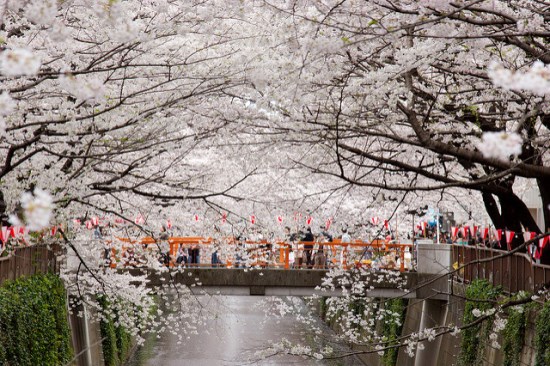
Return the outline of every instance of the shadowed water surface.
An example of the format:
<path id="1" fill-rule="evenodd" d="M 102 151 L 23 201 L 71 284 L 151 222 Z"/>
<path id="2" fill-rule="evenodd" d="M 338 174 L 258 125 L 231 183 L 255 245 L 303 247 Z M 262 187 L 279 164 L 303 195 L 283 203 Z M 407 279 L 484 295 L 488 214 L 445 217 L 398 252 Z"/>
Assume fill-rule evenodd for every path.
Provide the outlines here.
<path id="1" fill-rule="evenodd" d="M 266 318 L 264 312 L 254 306 L 263 298 L 242 296 L 226 297 L 220 299 L 221 303 L 218 307 L 219 317 L 213 321 L 208 332 L 202 332 L 198 335 L 191 336 L 180 345 L 175 335 L 167 333 L 157 338 L 148 340 L 145 346 L 137 351 L 128 365 L 133 366 L 206 366 L 225 365 L 229 366 L 242 365 L 324 365 L 359 366 L 364 364 L 354 357 L 335 360 L 315 360 L 289 355 L 277 355 L 261 360 L 250 360 L 250 356 L 257 350 L 264 349 L 273 341 L 277 341 L 284 338 L 294 342 L 314 347 L 313 341 L 314 335 L 312 331 L 299 322 L 290 314 L 280 318 Z M 325 335 L 333 335 L 332 330 L 325 326 L 319 319 L 319 323 Z M 302 311 L 308 311 L 305 305 Z"/>

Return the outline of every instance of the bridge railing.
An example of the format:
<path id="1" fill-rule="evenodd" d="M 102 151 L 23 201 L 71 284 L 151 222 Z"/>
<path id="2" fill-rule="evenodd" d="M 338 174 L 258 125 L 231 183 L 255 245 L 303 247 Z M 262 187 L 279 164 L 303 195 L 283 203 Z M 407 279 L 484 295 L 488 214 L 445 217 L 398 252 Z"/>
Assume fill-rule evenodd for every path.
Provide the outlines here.
<path id="1" fill-rule="evenodd" d="M 411 269 L 412 244 L 388 244 L 381 241 L 366 242 L 355 240 L 349 243 L 343 243 L 340 239 L 336 239 L 332 242 L 296 242 L 290 243 L 279 241 L 272 242 L 266 240 L 252 241 L 254 240 L 239 241 L 233 238 L 225 238 L 221 240 L 199 237 L 173 237 L 166 240 L 171 258 L 169 266 L 176 266 L 175 261 L 180 244 L 189 249 L 199 248 L 211 253 L 216 248 L 225 256 L 223 265 L 231 268 L 239 265 L 238 250 L 244 251 L 251 257 L 250 264 L 268 268 L 280 268 L 289 269 L 293 266 L 290 262 L 290 250 L 306 251 L 317 251 L 321 248 L 326 257 L 326 267 L 337 267 L 350 268 L 354 266 L 371 266 L 375 260 L 382 258 L 389 258 L 380 266 L 392 269 L 397 269 L 403 272 Z M 136 245 L 144 246 L 151 250 L 156 244 L 163 245 L 161 240 L 157 242 L 152 238 L 148 237 L 140 240 L 132 240 L 125 238 L 116 238 L 125 243 L 121 250 L 112 249 L 111 260 L 111 268 L 120 265 L 125 265 L 123 258 L 128 247 Z M 195 266 L 208 267 L 212 264 L 203 262 L 199 264 L 188 264 L 188 266 Z M 221 267 L 218 263 L 215 267 Z"/>
<path id="2" fill-rule="evenodd" d="M 59 263 L 54 252 L 44 245 L 34 245 L 36 246 L 20 247 L 16 247 L 6 256 L 0 258 L 0 285 L 7 280 L 14 280 L 22 276 L 29 276 L 38 273 L 46 273 L 48 272 L 59 273 Z"/>
<path id="3" fill-rule="evenodd" d="M 502 255 L 505 251 L 482 247 L 465 245 L 458 245 L 454 244 L 452 247 L 452 260 L 455 266 L 461 266 L 466 264 L 466 267 L 457 272 L 455 277 L 466 282 L 470 282 L 475 279 L 485 279 L 495 286 L 502 286 L 503 290 L 509 293 L 514 293 L 520 291 L 526 291 L 531 293 L 535 293 L 550 282 L 550 266 L 535 263 L 526 253 L 517 253 L 501 258 L 494 258 Z M 476 261 L 490 259 L 485 262 L 479 263 Z"/>

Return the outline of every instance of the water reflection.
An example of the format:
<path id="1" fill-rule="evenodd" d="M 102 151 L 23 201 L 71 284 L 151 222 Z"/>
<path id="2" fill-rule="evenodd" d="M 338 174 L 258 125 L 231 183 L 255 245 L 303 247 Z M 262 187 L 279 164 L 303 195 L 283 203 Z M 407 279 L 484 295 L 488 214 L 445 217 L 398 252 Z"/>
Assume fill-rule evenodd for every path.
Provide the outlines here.
<path id="1" fill-rule="evenodd" d="M 290 314 L 280 318 L 266 318 L 264 312 L 255 306 L 263 298 L 257 297 L 238 296 L 232 297 L 221 297 L 216 309 L 220 316 L 210 324 L 210 329 L 199 334 L 187 338 L 184 343 L 178 345 L 178 337 L 168 333 L 149 339 L 145 346 L 138 350 L 128 365 L 133 366 L 199 366 L 222 365 L 226 366 L 243 365 L 309 365 L 358 366 L 363 365 L 356 357 L 334 360 L 315 360 L 289 355 L 277 355 L 259 361 L 255 358 L 250 358 L 255 351 L 263 349 L 272 341 L 277 341 L 283 338 L 306 345 L 313 346 L 313 334 Z M 332 334 L 331 330 L 319 321 L 325 335 Z M 307 311 L 304 305 L 303 311 Z"/>

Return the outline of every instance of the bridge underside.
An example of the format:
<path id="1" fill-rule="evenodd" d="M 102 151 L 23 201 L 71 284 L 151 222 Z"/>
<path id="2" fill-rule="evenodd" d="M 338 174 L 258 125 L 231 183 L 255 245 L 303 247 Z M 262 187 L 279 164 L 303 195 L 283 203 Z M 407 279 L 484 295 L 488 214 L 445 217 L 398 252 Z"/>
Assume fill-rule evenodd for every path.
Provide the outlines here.
<path id="1" fill-rule="evenodd" d="M 228 296 L 294 296 L 305 297 L 315 295 L 329 297 L 339 297 L 344 295 L 343 290 L 327 291 L 321 291 L 311 287 L 293 287 L 271 286 L 206 286 L 201 287 L 194 287 L 190 290 L 195 294 L 223 295 Z M 405 298 L 417 298 L 415 293 L 408 293 L 403 296 L 404 291 L 396 289 L 375 289 L 368 292 L 368 297 L 385 298 L 392 298 L 402 296 Z"/>
<path id="2" fill-rule="evenodd" d="M 202 293 L 241 296 L 311 296 L 315 294 L 322 296 L 342 296 L 345 292 L 340 288 L 333 291 L 322 291 L 317 288 L 321 285 L 328 271 L 324 270 L 280 270 L 208 268 L 187 268 L 182 271 L 177 270 L 163 271 L 148 269 L 123 269 L 118 271 L 130 273 L 137 276 L 146 275 L 148 280 L 148 286 L 152 287 L 165 286 L 171 283 L 182 284 L 190 287 L 191 291 L 197 294 Z M 389 298 L 400 296 L 407 298 L 433 298 L 446 299 L 448 282 L 446 278 L 430 283 L 426 286 L 420 285 L 432 279 L 434 275 L 428 275 L 416 273 L 399 273 L 400 281 L 379 280 L 379 276 L 375 275 L 365 278 L 364 288 L 369 289 L 363 294 L 368 297 Z M 400 287 L 396 282 L 401 283 Z"/>

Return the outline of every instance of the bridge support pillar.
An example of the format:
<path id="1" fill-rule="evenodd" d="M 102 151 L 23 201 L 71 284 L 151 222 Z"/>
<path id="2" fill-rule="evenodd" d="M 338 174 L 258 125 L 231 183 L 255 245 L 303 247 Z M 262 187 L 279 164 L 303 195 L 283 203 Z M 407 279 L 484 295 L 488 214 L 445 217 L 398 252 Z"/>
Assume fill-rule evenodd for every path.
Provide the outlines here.
<path id="1" fill-rule="evenodd" d="M 253 296 L 264 296 L 265 294 L 265 286 L 250 286 L 250 295 Z"/>
<path id="2" fill-rule="evenodd" d="M 102 348 L 101 337 L 99 327 L 99 323 L 90 321 L 90 316 L 87 308 L 85 304 L 78 304 L 69 316 L 69 321 L 71 329 L 73 347 L 76 357 L 76 364 L 79 366 L 92 366 L 102 364 Z"/>
<path id="3" fill-rule="evenodd" d="M 426 299 L 423 304 L 422 313 L 419 329 L 419 331 L 429 328 L 433 328 L 439 326 L 444 325 L 447 313 L 447 301 L 430 299 Z M 426 341 L 420 342 L 424 346 L 423 350 L 417 350 L 415 361 L 415 366 L 436 365 L 438 359 L 442 337 L 437 337 L 432 342 Z"/>

